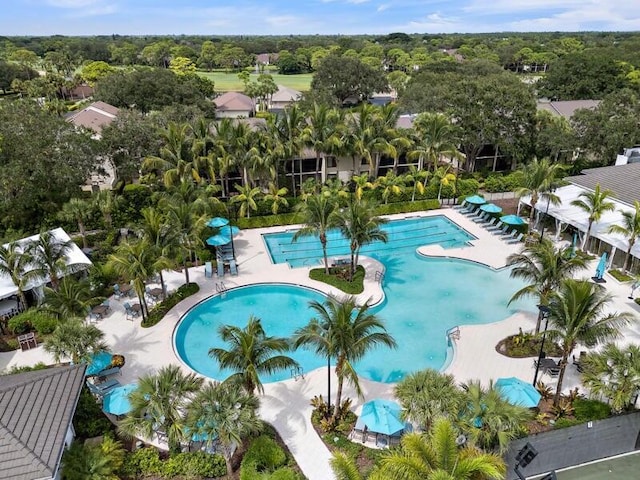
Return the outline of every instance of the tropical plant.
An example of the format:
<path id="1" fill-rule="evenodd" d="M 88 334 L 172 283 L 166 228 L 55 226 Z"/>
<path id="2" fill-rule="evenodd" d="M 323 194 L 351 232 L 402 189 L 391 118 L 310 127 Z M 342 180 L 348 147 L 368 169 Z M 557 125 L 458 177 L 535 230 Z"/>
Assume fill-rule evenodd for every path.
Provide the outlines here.
<path id="1" fill-rule="evenodd" d="M 385 204 L 387 204 L 390 197 L 395 196 L 399 196 L 403 193 L 405 184 L 405 178 L 397 175 L 390 171 L 384 176 L 376 178 L 375 188 L 380 188 L 382 191 L 381 195 Z"/>
<path id="2" fill-rule="evenodd" d="M 588 354 L 580 364 L 582 371 L 582 381 L 593 395 L 600 396 L 607 398 L 614 412 L 620 412 L 628 408 L 633 404 L 634 398 L 640 386 L 640 347 L 636 345 L 629 345 L 625 347 L 621 347 L 613 343 L 608 343 L 599 352 Z"/>
<path id="3" fill-rule="evenodd" d="M 143 375 L 138 381 L 138 388 L 129 394 L 129 399 L 132 409 L 119 424 L 118 428 L 121 433 L 128 437 L 139 437 L 151 439 L 156 432 L 161 431 L 166 435 L 170 452 L 176 453 L 180 451 L 180 443 L 186 436 L 185 432 L 184 413 L 194 395 L 200 391 L 203 380 L 192 373 L 184 374 L 179 366 L 170 365 L 160 369 L 156 374 Z"/>
<path id="4" fill-rule="evenodd" d="M 453 375 L 444 374 L 432 369 L 425 369 L 408 375 L 397 384 L 394 391 L 403 408 L 402 413 L 405 419 L 410 420 L 424 430 L 429 431 L 434 421 L 441 416 L 455 419 L 460 410 L 463 399 L 463 393 L 457 386 Z"/>
<path id="5" fill-rule="evenodd" d="M 179 247 L 179 238 L 176 234 L 176 232 L 165 219 L 158 209 L 149 207 L 142 210 L 142 219 L 140 225 L 139 236 L 154 250 L 153 257 L 156 258 L 153 266 L 153 270 L 159 273 L 161 287 L 163 292 L 163 297 L 166 297 L 166 285 L 164 279 L 163 270 L 175 266 L 173 259 L 176 251 Z"/>
<path id="6" fill-rule="evenodd" d="M 419 157 L 418 169 L 421 170 L 426 167 L 423 162 L 425 160 L 430 163 L 435 173 L 440 161 L 445 157 L 453 159 L 460 159 L 464 155 L 457 149 L 459 129 L 451 123 L 451 120 L 445 115 L 437 113 L 422 113 L 415 118 L 414 125 L 420 139 L 416 149 L 409 155 L 414 158 Z"/>
<path id="7" fill-rule="evenodd" d="M 560 370 L 554 402 L 556 406 L 559 401 L 568 358 L 579 342 L 591 347 L 601 342 L 615 338 L 619 335 L 619 329 L 630 321 L 634 317 L 628 313 L 606 313 L 612 298 L 600 285 L 584 280 L 565 279 L 561 283 L 558 290 L 552 295 L 549 305 L 549 318 L 550 328 L 547 333 L 551 340 L 559 342 L 563 353 L 559 364 Z"/>
<path id="8" fill-rule="evenodd" d="M 53 355 L 55 361 L 59 362 L 65 359 L 69 359 L 76 364 L 82 361 L 89 361 L 94 354 L 108 351 L 108 347 L 104 340 L 104 333 L 94 325 L 85 325 L 81 319 L 69 319 L 63 323 L 59 324 L 53 332 L 47 339 L 44 346 L 45 351 Z"/>
<path id="9" fill-rule="evenodd" d="M 509 442 L 516 437 L 525 423 L 533 418 L 531 411 L 524 407 L 511 404 L 502 398 L 500 391 L 491 381 L 488 388 L 483 388 L 479 381 L 472 381 L 463 385 L 463 390 L 467 393 L 462 401 L 462 409 L 459 422 L 464 432 L 468 434 L 479 447 L 486 449 L 495 449 L 502 453 L 508 448 Z"/>
<path id="10" fill-rule="evenodd" d="M 314 150 L 316 158 L 315 178 L 316 182 L 320 182 L 321 160 L 321 155 L 335 147 L 339 141 L 339 136 L 335 134 L 336 121 L 338 117 L 334 110 L 325 105 L 314 102 L 313 106 L 308 113 L 308 124 L 301 132 L 301 139 L 304 144 Z"/>
<path id="11" fill-rule="evenodd" d="M 540 242 L 526 245 L 521 252 L 509 255 L 507 259 L 507 265 L 513 267 L 509 276 L 523 280 L 529 284 L 515 292 L 511 298 L 510 303 L 526 296 L 535 296 L 539 305 L 548 305 L 550 297 L 564 279 L 573 277 L 578 271 L 586 268 L 586 259 L 582 256 L 571 256 L 571 247 L 556 248 L 550 239 L 542 239 Z M 535 333 L 539 333 L 542 318 L 539 314 L 537 321 Z"/>
<path id="12" fill-rule="evenodd" d="M 375 188 L 374 183 L 370 181 L 369 174 L 365 173 L 360 175 L 353 175 L 351 179 L 355 186 L 355 190 L 354 193 L 357 200 L 361 200 L 364 194 L 365 190 L 372 190 Z"/>
<path id="13" fill-rule="evenodd" d="M 411 202 L 415 201 L 416 192 L 423 195 L 426 189 L 425 184 L 429 176 L 429 172 L 425 170 L 418 170 L 415 166 L 411 165 L 409 168 L 409 172 L 405 173 L 405 179 L 406 183 L 412 187 L 412 193 Z"/>
<path id="14" fill-rule="evenodd" d="M 185 424 L 188 434 L 202 439 L 207 444 L 211 444 L 214 440 L 220 443 L 227 468 L 227 475 L 231 477 L 233 470 L 231 460 L 235 447 L 239 445 L 250 435 L 261 431 L 263 424 L 256 414 L 260 403 L 253 393 L 246 392 L 240 385 L 225 382 L 218 384 L 209 382 L 196 394 L 187 409 Z"/>
<path id="15" fill-rule="evenodd" d="M 563 172 L 560 164 L 553 164 L 546 158 L 541 160 L 535 159 L 523 167 L 523 186 L 518 188 L 515 193 L 519 197 L 526 196 L 530 196 L 530 210 L 529 223 L 530 227 L 534 224 L 535 207 L 540 199 L 544 200 L 552 205 L 559 205 L 561 201 L 559 197 L 553 193 L 553 189 L 556 187 L 559 175 Z M 532 233 L 532 228 L 529 229 Z"/>
<path id="16" fill-rule="evenodd" d="M 125 455 L 125 451 L 120 442 L 117 441 L 108 436 L 104 436 L 100 445 L 85 445 L 78 441 L 73 443 L 70 449 L 66 450 L 63 455 L 62 462 L 62 471 L 64 479 L 73 480 L 117 480 L 120 478 L 117 474 L 124 461 Z"/>
<path id="17" fill-rule="evenodd" d="M 338 385 L 335 405 L 340 407 L 344 381 L 346 379 L 356 390 L 358 394 L 362 394 L 358 377 L 353 365 L 371 350 L 379 346 L 385 346 L 389 348 L 396 348 L 396 343 L 392 336 L 386 331 L 383 321 L 376 315 L 370 312 L 368 303 L 358 306 L 354 297 L 350 296 L 340 300 L 330 297 L 323 303 L 315 301 L 310 302 L 310 307 L 317 314 L 317 318 L 312 318 L 308 325 L 298 329 L 294 334 L 294 342 L 296 347 L 307 346 L 315 350 L 317 354 L 327 358 L 336 360 L 336 375 L 338 379 Z M 333 410 L 333 419 L 337 419 L 338 407 Z"/>
<path id="18" fill-rule="evenodd" d="M 486 453 L 469 443 L 463 447 L 459 447 L 457 441 L 459 436 L 450 419 L 440 418 L 435 423 L 431 431 L 426 436 L 415 433 L 404 435 L 401 440 L 400 448 L 388 451 L 380 459 L 379 466 L 369 478 L 373 480 L 454 480 L 501 479 L 505 477 L 506 467 L 500 456 L 494 454 Z"/>
<path id="19" fill-rule="evenodd" d="M 92 290 L 88 279 L 76 280 L 74 277 L 69 276 L 62 278 L 58 291 L 45 287 L 44 308 L 55 315 L 60 320 L 65 320 L 70 317 L 83 318 L 86 316 L 91 307 L 103 300 L 104 297 L 95 296 Z"/>
<path id="20" fill-rule="evenodd" d="M 618 225 L 618 224 L 610 226 L 609 233 L 619 234 L 625 237 L 628 243 L 628 247 L 623 267 L 622 266 L 623 272 L 627 270 L 631 256 L 631 251 L 640 236 L 640 202 L 634 201 L 634 211 L 621 211 L 622 218 L 622 225 Z"/>
<path id="21" fill-rule="evenodd" d="M 280 206 L 287 207 L 290 205 L 285 197 L 289 190 L 285 187 L 279 188 L 272 182 L 269 183 L 268 193 L 264 195 L 264 200 L 271 203 L 271 210 L 274 215 L 278 213 Z"/>
<path id="22" fill-rule="evenodd" d="M 333 453 L 330 463 L 331 468 L 337 480 L 364 480 L 364 476 L 360 472 L 354 459 L 343 452 L 336 450 Z"/>
<path id="23" fill-rule="evenodd" d="M 289 357 L 282 354 L 290 350 L 291 344 L 287 339 L 266 335 L 259 318 L 250 315 L 247 325 L 244 329 L 235 326 L 227 325 L 220 326 L 218 332 L 222 340 L 230 345 L 230 349 L 214 348 L 209 349 L 209 356 L 218 361 L 221 367 L 235 371 L 226 381 L 242 385 L 248 393 L 253 394 L 256 390 L 262 394 L 264 390 L 259 375 L 270 375 L 279 371 L 298 367 L 298 363 Z"/>
<path id="24" fill-rule="evenodd" d="M 318 236 L 320 242 L 322 247 L 325 273 L 329 275 L 329 268 L 327 254 L 327 233 L 330 228 L 334 226 L 336 206 L 335 200 L 320 194 L 316 194 L 307 198 L 305 202 L 298 204 L 298 208 L 301 213 L 304 226 L 295 232 L 291 242 L 295 242 L 301 238 L 307 236 Z"/>
<path id="25" fill-rule="evenodd" d="M 451 167 L 448 165 L 439 167 L 435 170 L 433 177 L 434 181 L 437 182 L 438 188 L 438 194 L 437 198 L 439 201 L 441 200 L 442 188 L 449 185 L 456 180 L 456 176 L 450 172 Z"/>
<path id="26" fill-rule="evenodd" d="M 6 245 L 0 245 L 0 276 L 9 277 L 18 290 L 18 295 L 22 306 L 26 307 L 27 303 L 24 293 L 24 289 L 35 275 L 31 270 L 27 271 L 27 267 L 31 264 L 32 258 L 27 248 L 26 252 L 18 242 L 13 242 Z"/>
<path id="27" fill-rule="evenodd" d="M 104 223 L 107 229 L 111 228 L 113 223 L 112 216 L 114 210 L 116 206 L 116 202 L 112 191 L 107 189 L 108 190 L 101 190 L 94 194 L 92 199 L 94 204 L 103 215 Z"/>
<path id="28" fill-rule="evenodd" d="M 67 221 L 75 221 L 78 226 L 79 232 L 81 236 L 83 244 L 83 248 L 88 248 L 88 245 L 86 237 L 86 223 L 90 216 L 90 204 L 85 200 L 78 198 L 71 198 L 68 202 L 63 205 L 58 215 L 60 219 Z"/>
<path id="29" fill-rule="evenodd" d="M 67 257 L 73 246 L 72 240 L 64 240 L 57 238 L 52 232 L 48 231 L 40 234 L 37 239 L 32 241 L 27 245 L 26 249 L 30 256 L 34 267 L 32 275 L 44 280 L 49 280 L 53 289 L 57 291 L 59 283 L 59 279 L 66 274 L 73 273 L 81 267 L 77 264 L 67 264 Z"/>
<path id="30" fill-rule="evenodd" d="M 257 207 L 256 198 L 260 196 L 262 191 L 257 187 L 252 187 L 249 185 L 245 185 L 241 186 L 236 184 L 235 187 L 239 193 L 231 198 L 231 203 L 240 203 L 239 214 L 240 216 L 250 218 L 250 211 L 257 211 Z"/>
<path id="31" fill-rule="evenodd" d="M 579 197 L 571 202 L 572 205 L 577 207 L 589 215 L 588 220 L 588 225 L 581 249 L 586 250 L 592 227 L 594 223 L 599 221 L 604 213 L 615 210 L 615 203 L 606 200 L 614 193 L 610 190 L 601 190 L 600 185 L 597 184 L 593 192 L 582 192 Z"/>
<path id="32" fill-rule="evenodd" d="M 155 271 L 155 264 L 156 260 L 153 249 L 149 247 L 148 241 L 139 240 L 134 242 L 124 242 L 119 245 L 114 253 L 108 257 L 108 265 L 119 275 L 127 281 L 132 281 L 134 289 L 139 299 L 144 322 L 148 314 L 148 308 L 145 296 L 145 281 L 152 276 Z"/>
<path id="33" fill-rule="evenodd" d="M 177 237 L 177 242 L 182 253 L 183 269 L 185 276 L 185 283 L 189 285 L 189 264 L 196 250 L 201 244 L 200 234 L 205 226 L 205 218 L 195 206 L 187 201 L 177 200 L 173 196 L 167 206 L 167 221 L 175 236 Z"/>

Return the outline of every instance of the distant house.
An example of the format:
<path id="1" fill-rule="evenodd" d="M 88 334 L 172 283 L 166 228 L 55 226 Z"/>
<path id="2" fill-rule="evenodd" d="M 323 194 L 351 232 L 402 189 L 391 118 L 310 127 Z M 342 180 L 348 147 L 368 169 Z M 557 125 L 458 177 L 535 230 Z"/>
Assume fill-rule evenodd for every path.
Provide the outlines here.
<path id="1" fill-rule="evenodd" d="M 595 109 L 600 104 L 600 100 L 571 100 L 569 101 L 539 101 L 537 104 L 537 110 L 545 110 L 555 115 L 561 116 L 570 121 L 571 118 L 578 109 Z"/>
<path id="2" fill-rule="evenodd" d="M 62 92 L 64 97 L 71 100 L 81 100 L 89 98 L 93 95 L 95 89 L 91 86 L 86 84 L 82 84 L 69 89 L 65 87 L 62 88 Z"/>
<path id="3" fill-rule="evenodd" d="M 58 480 L 61 476 L 60 471 L 61 461 L 64 450 L 70 446 L 75 436 L 72 421 L 84 380 L 85 364 L 79 364 L 9 375 L 0 377 L 0 478 L 7 480 Z"/>
<path id="4" fill-rule="evenodd" d="M 227 92 L 213 100 L 216 106 L 216 118 L 231 118 L 250 117 L 255 114 L 255 105 L 253 100 L 248 96 L 238 92 Z"/>
<path id="5" fill-rule="evenodd" d="M 256 56 L 256 64 L 259 65 L 263 65 L 265 66 L 277 61 L 279 57 L 279 53 L 262 53 L 257 55 Z"/>
<path id="6" fill-rule="evenodd" d="M 269 109 L 272 110 L 282 110 L 296 102 L 300 100 L 302 93 L 294 89 L 280 85 L 278 85 L 278 91 L 273 94 L 271 98 Z"/>

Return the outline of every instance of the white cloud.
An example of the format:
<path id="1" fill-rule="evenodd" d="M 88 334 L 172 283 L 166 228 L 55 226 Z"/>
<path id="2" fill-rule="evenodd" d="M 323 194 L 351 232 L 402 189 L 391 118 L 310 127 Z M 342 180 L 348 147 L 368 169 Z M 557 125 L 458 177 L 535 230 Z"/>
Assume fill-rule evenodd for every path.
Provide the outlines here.
<path id="1" fill-rule="evenodd" d="M 277 15 L 275 16 L 266 16 L 265 20 L 268 24 L 275 27 L 279 27 L 296 24 L 302 20 L 300 18 L 293 15 Z"/>
<path id="2" fill-rule="evenodd" d="M 360 4 L 369 2 L 371 0 L 347 0 L 347 3 L 356 4 Z"/>
<path id="3" fill-rule="evenodd" d="M 382 4 L 378 6 L 376 11 L 378 12 L 382 12 L 388 9 L 390 5 L 388 4 Z"/>
<path id="4" fill-rule="evenodd" d="M 47 3 L 52 6 L 62 8 L 80 8 L 89 6 L 94 5 L 101 2 L 98 0 L 47 0 L 46 4 Z"/>

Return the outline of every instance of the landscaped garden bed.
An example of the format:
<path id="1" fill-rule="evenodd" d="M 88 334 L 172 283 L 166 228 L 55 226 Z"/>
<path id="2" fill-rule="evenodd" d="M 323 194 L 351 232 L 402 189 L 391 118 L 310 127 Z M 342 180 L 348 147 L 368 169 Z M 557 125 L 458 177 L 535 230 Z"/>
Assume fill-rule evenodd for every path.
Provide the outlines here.
<path id="1" fill-rule="evenodd" d="M 538 357 L 542 340 L 542 335 L 536 335 L 530 332 L 522 332 L 522 329 L 518 334 L 509 336 L 499 342 L 496 346 L 496 351 L 501 354 L 508 357 L 515 358 Z M 552 342 L 547 339 L 544 346 L 544 352 L 547 357 L 560 357 L 562 353 L 560 346 Z"/>
<path id="2" fill-rule="evenodd" d="M 363 266 L 359 265 L 357 268 L 352 281 L 349 281 L 349 266 L 331 267 L 329 270 L 329 275 L 326 274 L 324 268 L 320 268 L 312 269 L 309 274 L 310 279 L 319 281 L 335 287 L 348 294 L 352 294 L 356 295 L 362 293 L 364 289 L 364 284 L 365 270 Z"/>

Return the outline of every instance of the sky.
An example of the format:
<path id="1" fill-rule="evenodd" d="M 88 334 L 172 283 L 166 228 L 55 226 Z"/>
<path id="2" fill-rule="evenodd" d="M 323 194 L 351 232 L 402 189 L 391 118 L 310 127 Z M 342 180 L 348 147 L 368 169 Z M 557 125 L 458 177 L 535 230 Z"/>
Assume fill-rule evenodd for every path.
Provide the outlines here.
<path id="1" fill-rule="evenodd" d="M 0 0 L 0 35 L 101 35 L 118 34 L 147 35 L 178 34 L 228 35 L 341 34 L 384 34 L 392 32 L 421 33 L 466 33 L 516 31 L 627 31 L 640 29 L 640 0 L 225 0 Z"/>

